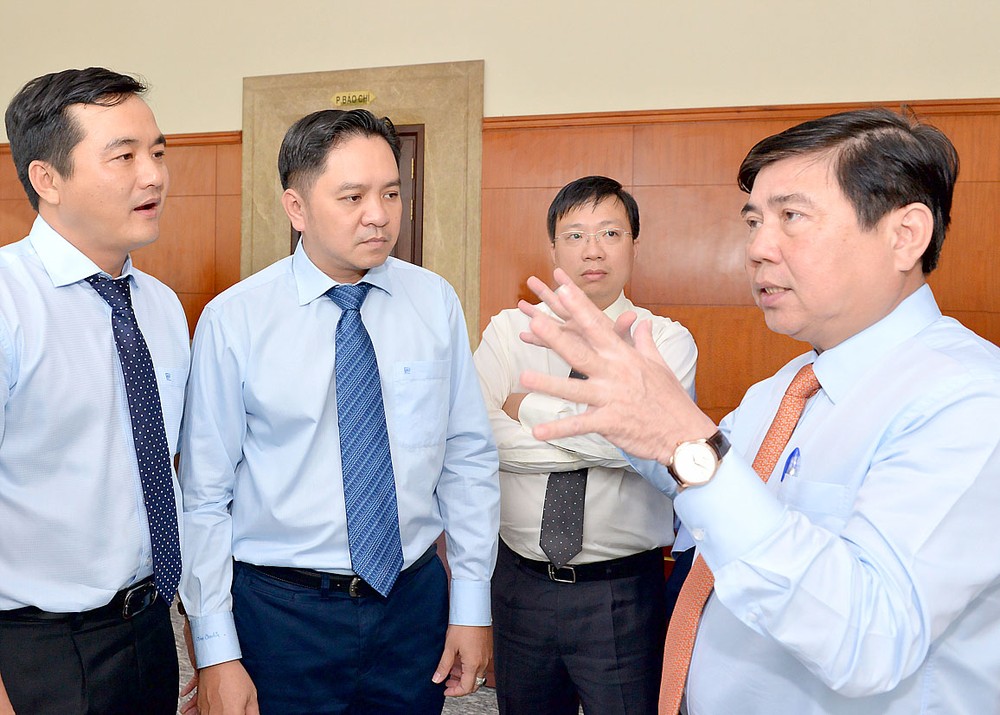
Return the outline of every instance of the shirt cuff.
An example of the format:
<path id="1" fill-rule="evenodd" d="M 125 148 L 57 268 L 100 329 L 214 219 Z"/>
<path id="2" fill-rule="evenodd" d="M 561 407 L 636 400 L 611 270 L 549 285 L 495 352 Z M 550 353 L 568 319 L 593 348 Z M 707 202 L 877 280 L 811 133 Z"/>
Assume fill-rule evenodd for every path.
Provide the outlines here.
<path id="1" fill-rule="evenodd" d="M 695 542 L 688 529 L 682 523 L 677 532 L 671 550 L 671 555 L 677 555 L 690 549 L 695 547 Z"/>
<path id="2" fill-rule="evenodd" d="M 227 611 L 199 617 L 189 617 L 194 646 L 196 662 L 199 669 L 205 667 L 228 661 L 241 659 L 241 653 L 232 613 Z"/>
<path id="3" fill-rule="evenodd" d="M 623 451 L 622 453 L 637 473 L 647 480 L 657 489 L 673 500 L 677 495 L 678 485 L 665 466 L 656 460 L 640 459 Z"/>
<path id="4" fill-rule="evenodd" d="M 538 425 L 560 419 L 574 413 L 570 406 L 574 404 L 561 399 L 535 392 L 527 393 L 521 402 L 518 411 L 518 419 L 521 424 L 530 429 Z"/>
<path id="5" fill-rule="evenodd" d="M 779 528 L 786 508 L 772 495 L 756 473 L 741 456 L 731 452 L 723 460 L 716 475 L 708 484 L 683 490 L 674 500 L 675 508 L 709 567 L 715 571 L 747 554 Z"/>
<path id="6" fill-rule="evenodd" d="M 465 626 L 491 626 L 490 581 L 474 581 L 453 579 L 451 583 L 449 624 Z"/>

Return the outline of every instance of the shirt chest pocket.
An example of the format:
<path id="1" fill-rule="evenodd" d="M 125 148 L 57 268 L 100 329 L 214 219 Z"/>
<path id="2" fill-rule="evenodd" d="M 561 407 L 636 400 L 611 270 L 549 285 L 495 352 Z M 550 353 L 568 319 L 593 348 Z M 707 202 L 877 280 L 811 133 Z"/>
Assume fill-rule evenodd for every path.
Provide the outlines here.
<path id="1" fill-rule="evenodd" d="M 812 481 L 792 477 L 781 484 L 780 499 L 791 508 L 803 513 L 815 524 L 837 530 L 844 522 L 851 512 L 853 505 L 853 490 L 847 485 Z"/>
<path id="2" fill-rule="evenodd" d="M 156 376 L 165 428 L 171 454 L 176 452 L 177 439 L 181 420 L 188 370 L 187 366 L 170 369 L 157 369 Z"/>
<path id="3" fill-rule="evenodd" d="M 394 367 L 393 391 L 394 441 L 406 447 L 424 447 L 442 444 L 446 436 L 450 406 L 450 360 L 436 361 L 420 361 L 397 363 Z"/>

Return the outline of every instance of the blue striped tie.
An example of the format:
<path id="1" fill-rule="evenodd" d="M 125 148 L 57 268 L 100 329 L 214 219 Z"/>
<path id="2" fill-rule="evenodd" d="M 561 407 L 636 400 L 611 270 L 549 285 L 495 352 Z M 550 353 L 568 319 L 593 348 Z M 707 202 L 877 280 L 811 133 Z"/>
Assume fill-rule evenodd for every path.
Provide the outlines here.
<path id="1" fill-rule="evenodd" d="M 96 274 L 86 279 L 112 308 L 112 328 L 123 372 L 135 450 L 150 534 L 155 584 L 158 592 L 168 604 L 172 601 L 179 582 L 181 565 L 177 518 L 168 446 L 157 384 L 151 356 L 134 314 L 128 277 L 112 280 Z"/>
<path id="2" fill-rule="evenodd" d="M 326 293 L 343 311 L 336 329 L 336 353 L 335 364 L 336 392 L 349 546 L 354 571 L 383 596 L 388 595 L 400 572 L 403 563 L 393 471 L 376 355 L 368 333 L 361 319 L 360 309 L 372 285 L 365 283 L 335 286 Z"/>

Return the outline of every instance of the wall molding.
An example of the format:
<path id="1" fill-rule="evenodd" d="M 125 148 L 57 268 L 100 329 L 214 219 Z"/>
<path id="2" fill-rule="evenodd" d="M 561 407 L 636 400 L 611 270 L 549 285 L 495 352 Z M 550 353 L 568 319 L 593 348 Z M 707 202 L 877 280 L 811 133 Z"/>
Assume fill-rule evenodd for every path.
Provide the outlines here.
<path id="1" fill-rule="evenodd" d="M 483 118 L 483 131 L 515 129 L 637 125 L 706 121 L 779 119 L 802 120 L 833 113 L 872 107 L 884 107 L 897 110 L 905 104 L 921 116 L 933 116 L 942 114 L 987 115 L 1000 113 L 1000 98 L 929 100 L 910 100 L 867 102 L 835 103 L 679 109 L 667 110 L 645 110 L 573 114 L 533 115 Z"/>

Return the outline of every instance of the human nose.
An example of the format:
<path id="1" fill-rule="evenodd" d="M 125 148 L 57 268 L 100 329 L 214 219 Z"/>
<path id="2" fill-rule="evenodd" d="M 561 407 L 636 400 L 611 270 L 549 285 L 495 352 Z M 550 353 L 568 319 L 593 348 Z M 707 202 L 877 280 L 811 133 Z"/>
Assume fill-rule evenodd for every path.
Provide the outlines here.
<path id="1" fill-rule="evenodd" d="M 773 263 L 780 261 L 780 251 L 777 232 L 773 230 L 762 221 L 758 226 L 750 231 L 746 248 L 746 257 L 748 265 L 756 265 L 766 261 Z"/>
<path id="2" fill-rule="evenodd" d="M 164 189 L 169 185 L 169 171 L 162 157 L 154 156 L 147 156 L 144 160 L 140 160 L 139 178 L 139 182 L 142 187 L 153 187 Z"/>
<path id="3" fill-rule="evenodd" d="M 587 234 L 583 248 L 583 254 L 585 258 L 597 259 L 605 257 L 605 248 L 599 234 Z"/>
<path id="4" fill-rule="evenodd" d="M 390 212 L 383 197 L 372 197 L 366 204 L 365 211 L 362 220 L 365 225 L 371 225 L 381 227 L 389 223 L 390 217 Z"/>

